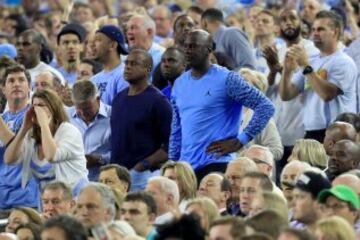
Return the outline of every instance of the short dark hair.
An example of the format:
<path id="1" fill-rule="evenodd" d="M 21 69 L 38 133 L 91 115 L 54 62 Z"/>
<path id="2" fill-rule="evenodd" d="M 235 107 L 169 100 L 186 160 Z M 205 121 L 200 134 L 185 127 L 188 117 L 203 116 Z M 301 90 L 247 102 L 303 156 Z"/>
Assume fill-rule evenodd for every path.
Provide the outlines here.
<path id="1" fill-rule="evenodd" d="M 343 22 L 343 21 L 340 15 L 332 11 L 323 10 L 319 12 L 316 15 L 315 19 L 323 19 L 325 18 L 330 20 L 331 21 L 330 26 L 331 27 L 335 29 L 338 29 L 339 31 L 338 40 L 342 35 L 344 27 Z"/>
<path id="2" fill-rule="evenodd" d="M 225 174 L 221 174 L 221 175 L 223 178 L 221 182 L 221 191 L 227 191 L 231 192 L 231 184 L 229 180 L 223 175 Z"/>
<path id="3" fill-rule="evenodd" d="M 131 185 L 131 177 L 129 172 L 127 168 L 124 167 L 117 164 L 108 164 L 106 165 L 105 165 L 100 168 L 100 172 L 105 171 L 112 169 L 115 169 L 117 175 L 120 180 L 126 182 L 128 185 L 128 190 L 130 189 Z"/>
<path id="4" fill-rule="evenodd" d="M 202 13 L 201 19 L 205 19 L 211 21 L 215 21 L 224 22 L 224 17 L 222 11 L 216 8 L 210 8 L 206 10 Z"/>
<path id="5" fill-rule="evenodd" d="M 346 122 L 352 125 L 353 125 L 356 130 L 356 132 L 360 132 L 360 116 L 358 114 L 349 112 L 345 112 L 338 115 L 334 121 L 335 122 L 337 121 Z"/>
<path id="6" fill-rule="evenodd" d="M 191 11 L 196 13 L 200 15 L 203 15 L 201 14 L 205 11 L 198 6 L 192 5 L 194 6 L 190 6 L 187 10 L 186 13 L 187 11 L 187 13 Z"/>
<path id="7" fill-rule="evenodd" d="M 65 237 L 66 240 L 87 240 L 87 232 L 85 228 L 82 224 L 82 223 L 73 217 L 65 215 L 59 215 L 61 216 L 56 216 L 52 218 L 51 218 L 44 223 L 44 227 L 42 231 L 42 232 L 48 229 L 53 228 L 58 228 L 62 230 L 63 230 Z"/>
<path id="8" fill-rule="evenodd" d="M 19 64 L 14 64 L 6 68 L 4 75 L 4 79 L 3 86 L 7 85 L 6 84 L 6 80 L 8 76 L 9 75 L 13 73 L 17 73 L 22 72 L 24 73 L 29 85 L 31 85 L 31 77 L 30 73 L 26 70 L 24 66 Z"/>
<path id="9" fill-rule="evenodd" d="M 56 190 L 61 189 L 63 192 L 64 199 L 69 200 L 73 199 L 72 198 L 72 191 L 71 186 L 61 181 L 54 181 L 45 185 L 42 190 L 41 194 L 42 194 L 47 190 Z"/>
<path id="10" fill-rule="evenodd" d="M 148 51 L 140 47 L 134 47 L 136 48 L 132 48 L 130 52 L 129 53 L 129 54 L 133 52 L 135 52 L 139 53 L 144 56 L 144 61 L 143 63 L 144 67 L 147 66 L 149 66 L 151 70 L 153 67 L 153 60 L 151 56 L 148 52 Z"/>
<path id="11" fill-rule="evenodd" d="M 270 193 L 273 189 L 273 184 L 271 180 L 268 175 L 265 174 L 261 172 L 246 172 L 242 178 L 242 179 L 247 178 L 252 178 L 259 179 L 260 181 L 260 187 L 265 191 L 270 191 Z"/>
<path id="12" fill-rule="evenodd" d="M 126 195 L 123 202 L 142 202 L 146 205 L 148 210 L 148 214 L 155 213 L 153 214 L 157 214 L 157 205 L 155 200 L 153 196 L 150 194 L 144 191 L 138 191 L 134 192 L 131 192 Z"/>
<path id="13" fill-rule="evenodd" d="M 81 60 L 81 63 L 85 63 L 91 65 L 92 67 L 92 71 L 94 75 L 98 73 L 103 70 L 102 64 L 101 64 L 97 61 L 90 59 L 85 59 Z"/>
<path id="14" fill-rule="evenodd" d="M 206 231 L 202 228 L 200 223 L 200 219 L 197 215 L 191 214 L 184 214 L 178 219 L 160 226 L 157 229 L 157 236 L 154 238 L 157 240 L 163 240 L 171 238 L 178 239 L 188 239 L 205 240 L 206 235 Z"/>

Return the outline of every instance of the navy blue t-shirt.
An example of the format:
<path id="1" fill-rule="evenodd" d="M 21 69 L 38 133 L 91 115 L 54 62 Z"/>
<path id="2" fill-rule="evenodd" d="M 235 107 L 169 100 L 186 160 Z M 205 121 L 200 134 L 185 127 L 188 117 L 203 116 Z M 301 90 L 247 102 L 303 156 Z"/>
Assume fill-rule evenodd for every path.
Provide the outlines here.
<path id="1" fill-rule="evenodd" d="M 149 86 L 140 94 L 133 96 L 128 95 L 129 88 L 123 89 L 114 99 L 112 104 L 111 127 L 111 147 L 112 151 L 111 158 L 111 163 L 117 163 L 130 169 L 134 167 L 138 162 L 143 160 L 161 147 L 167 151 L 170 132 L 170 127 L 172 119 L 172 111 L 170 103 L 162 93 L 153 86 Z"/>

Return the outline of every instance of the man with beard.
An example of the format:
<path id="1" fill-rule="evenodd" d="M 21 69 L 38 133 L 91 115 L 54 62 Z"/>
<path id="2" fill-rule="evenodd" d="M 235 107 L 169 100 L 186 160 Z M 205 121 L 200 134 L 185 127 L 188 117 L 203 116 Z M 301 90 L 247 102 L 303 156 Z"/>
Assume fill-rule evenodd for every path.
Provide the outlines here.
<path id="1" fill-rule="evenodd" d="M 329 125 L 341 112 L 356 112 L 356 93 L 355 95 L 357 71 L 354 61 L 340 49 L 338 49 L 338 44 L 343 31 L 343 26 L 341 17 L 335 13 L 330 11 L 322 11 L 317 14 L 313 27 L 313 40 L 316 47 L 320 50 L 320 54 L 310 59 L 303 46 L 298 45 L 294 45 L 287 51 L 285 59 L 283 72 L 280 84 L 280 96 L 285 101 L 291 100 L 303 92 L 304 94 L 304 111 L 307 113 L 303 115 L 304 130 L 306 131 L 305 138 L 311 138 L 323 142 L 326 129 Z M 302 68 L 302 71 L 298 71 L 293 75 L 298 66 Z"/>
<path id="2" fill-rule="evenodd" d="M 287 49 L 296 44 L 303 46 L 309 56 L 313 56 L 319 53 L 319 51 L 314 45 L 312 41 L 301 38 L 301 20 L 295 10 L 287 9 L 282 11 L 279 18 L 279 22 L 281 37 L 285 40 L 286 44 L 277 49 L 273 46 L 268 46 L 264 48 L 263 53 L 268 65 L 270 71 L 268 77 L 269 89 L 267 93 L 277 107 L 274 117 L 284 148 L 284 154 L 282 159 L 276 162 L 276 176 L 278 181 L 281 172 L 286 163 L 288 158 L 297 139 L 303 138 L 304 134 L 302 119 L 302 111 L 303 104 L 301 100 L 301 95 L 288 102 L 282 100 L 278 92 L 281 71 Z"/>
<path id="3" fill-rule="evenodd" d="M 92 77 L 91 79 L 96 85 L 100 93 L 101 99 L 105 104 L 111 105 L 114 97 L 122 90 L 128 86 L 128 83 L 124 80 L 123 75 L 124 69 L 124 65 L 121 60 L 120 54 L 127 55 L 127 51 L 125 45 L 125 39 L 120 29 L 113 25 L 105 25 L 98 29 L 94 38 L 95 54 L 96 58 L 103 66 L 103 70 L 99 73 Z"/>
<path id="4" fill-rule="evenodd" d="M 274 108 L 270 101 L 255 88 L 250 86 L 241 75 L 214 64 L 210 64 L 210 55 L 213 50 L 213 42 L 210 34 L 202 30 L 195 30 L 189 33 L 185 41 L 185 54 L 188 65 L 191 69 L 182 74 L 175 82 L 171 98 L 173 109 L 173 117 L 169 150 L 169 159 L 174 160 L 183 159 L 193 166 L 199 181 L 204 176 L 213 171 L 225 172 L 227 163 L 234 159 L 233 153 L 249 142 L 264 128 L 273 114 Z M 252 109 L 254 113 L 247 127 L 238 135 L 239 125 L 241 119 L 241 111 L 243 106 Z"/>
<path id="5" fill-rule="evenodd" d="M 70 86 L 74 84 L 77 78 L 77 71 L 80 64 L 80 55 L 83 50 L 83 42 L 86 36 L 86 31 L 81 25 L 75 24 L 69 24 L 64 26 L 60 32 L 57 37 L 57 42 L 59 47 L 61 51 L 63 66 L 58 69 Z"/>
<path id="6" fill-rule="evenodd" d="M 162 57 L 161 64 L 161 72 L 162 74 L 168 82 L 169 83 L 167 87 L 162 90 L 163 94 L 168 97 L 169 101 L 170 100 L 171 92 L 172 87 L 175 81 L 185 70 L 186 65 L 184 53 L 180 50 L 176 48 L 172 47 L 169 47 L 164 53 Z"/>

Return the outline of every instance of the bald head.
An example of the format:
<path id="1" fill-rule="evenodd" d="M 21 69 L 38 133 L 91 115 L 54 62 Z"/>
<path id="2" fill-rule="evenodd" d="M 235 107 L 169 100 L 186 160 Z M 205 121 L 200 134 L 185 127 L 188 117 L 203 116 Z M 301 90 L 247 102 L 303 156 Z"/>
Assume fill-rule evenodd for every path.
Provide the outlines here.
<path id="1" fill-rule="evenodd" d="M 326 151 L 327 155 L 331 155 L 332 147 L 333 149 L 334 144 L 341 140 L 345 140 L 343 139 L 354 141 L 356 140 L 356 130 L 352 124 L 344 122 L 335 122 L 332 124 L 327 128 L 324 140 L 324 147 Z"/>
<path id="2" fill-rule="evenodd" d="M 213 40 L 211 36 L 208 32 L 201 29 L 198 29 L 194 30 L 189 33 L 189 37 L 191 37 L 195 38 L 198 44 L 200 44 L 208 46 L 210 48 L 212 48 L 213 44 Z"/>
<path id="3" fill-rule="evenodd" d="M 33 29 L 29 29 L 24 31 L 19 34 L 19 38 L 21 36 L 31 36 L 34 43 L 41 45 L 43 41 L 43 36 L 42 38 L 41 32 L 40 34 L 37 30 Z"/>
<path id="4" fill-rule="evenodd" d="M 187 61 L 189 66 L 194 70 L 199 70 L 208 68 L 210 65 L 210 54 L 213 50 L 213 42 L 212 38 L 209 33 L 203 30 L 192 30 L 188 35 L 185 40 L 184 45 L 184 49 Z"/>
<path id="5" fill-rule="evenodd" d="M 345 173 L 346 174 L 342 174 L 335 178 L 332 183 L 333 186 L 340 185 L 345 185 L 349 187 L 355 192 L 357 193 L 360 198 L 360 179 L 354 175 L 353 174 Z"/>

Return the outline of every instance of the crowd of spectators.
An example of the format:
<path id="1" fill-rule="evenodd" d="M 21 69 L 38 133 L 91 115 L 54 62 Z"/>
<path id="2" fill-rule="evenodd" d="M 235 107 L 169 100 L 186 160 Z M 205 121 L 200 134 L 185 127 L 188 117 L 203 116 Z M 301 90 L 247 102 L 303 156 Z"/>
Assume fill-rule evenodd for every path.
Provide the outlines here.
<path id="1" fill-rule="evenodd" d="M 0 240 L 114 240 L 127 239 L 260 240 L 360 240 L 360 2 L 356 0 L 0 0 Z"/>

